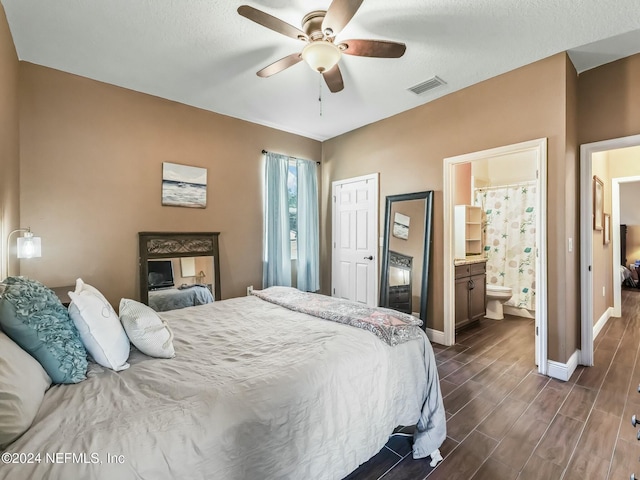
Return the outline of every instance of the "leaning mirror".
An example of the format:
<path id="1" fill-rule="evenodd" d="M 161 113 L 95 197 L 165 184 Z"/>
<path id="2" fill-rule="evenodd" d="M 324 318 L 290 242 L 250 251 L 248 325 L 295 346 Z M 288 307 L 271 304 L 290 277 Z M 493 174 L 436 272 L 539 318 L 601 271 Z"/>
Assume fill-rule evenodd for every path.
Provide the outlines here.
<path id="1" fill-rule="evenodd" d="M 426 325 L 429 269 L 432 238 L 433 208 L 433 190 L 413 193 L 387 196 L 386 200 L 380 290 L 380 305 L 420 317 Z"/>
<path id="2" fill-rule="evenodd" d="M 139 232 L 140 297 L 142 302 L 147 304 L 156 311 L 165 311 L 213 302 L 221 296 L 219 259 L 218 250 L 218 232 L 185 233 L 171 232 Z"/>

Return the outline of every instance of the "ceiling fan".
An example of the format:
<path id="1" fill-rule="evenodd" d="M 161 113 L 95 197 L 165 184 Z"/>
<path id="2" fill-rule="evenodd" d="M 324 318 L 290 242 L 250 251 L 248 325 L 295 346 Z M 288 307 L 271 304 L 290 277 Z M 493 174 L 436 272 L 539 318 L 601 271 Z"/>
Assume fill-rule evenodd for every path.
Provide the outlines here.
<path id="1" fill-rule="evenodd" d="M 291 54 L 271 64 L 256 73 L 261 77 L 268 77 L 296 64 L 303 60 L 313 69 L 322 75 L 330 91 L 335 93 L 341 91 L 344 87 L 342 76 L 338 64 L 343 54 L 368 57 L 389 58 L 400 58 L 404 53 L 407 47 L 402 43 L 389 41 L 356 39 L 336 42 L 336 37 L 353 17 L 364 0 L 333 0 L 328 9 L 309 12 L 303 17 L 301 30 L 273 16 L 248 5 L 238 7 L 239 14 L 263 26 L 282 34 L 306 43 L 301 52 Z"/>

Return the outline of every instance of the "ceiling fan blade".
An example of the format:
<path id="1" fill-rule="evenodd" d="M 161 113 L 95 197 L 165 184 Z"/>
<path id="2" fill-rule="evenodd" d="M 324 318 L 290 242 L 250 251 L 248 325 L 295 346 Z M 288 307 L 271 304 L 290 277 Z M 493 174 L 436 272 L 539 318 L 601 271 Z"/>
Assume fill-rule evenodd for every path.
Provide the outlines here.
<path id="1" fill-rule="evenodd" d="M 283 70 L 296 64 L 302 60 L 301 54 L 299 53 L 294 53 L 280 59 L 257 72 L 257 76 L 265 78 L 271 76 L 282 71 Z"/>
<path id="2" fill-rule="evenodd" d="M 306 40 L 307 36 L 304 32 L 293 26 L 271 15 L 247 5 L 242 5 L 237 10 L 240 15 L 261 25 L 272 30 L 295 39 Z"/>
<path id="3" fill-rule="evenodd" d="M 406 45 L 402 43 L 389 41 L 377 40 L 347 40 L 339 43 L 347 48 L 342 49 L 342 53 L 352 55 L 369 57 L 390 58 L 399 58 L 406 52 Z"/>
<path id="4" fill-rule="evenodd" d="M 322 74 L 327 85 L 330 91 L 334 93 L 341 91 L 344 87 L 342 76 L 339 68 L 337 64 L 332 68 Z"/>
<path id="5" fill-rule="evenodd" d="M 327 36 L 335 36 L 343 29 L 355 14 L 364 0 L 333 0 L 327 11 L 321 27 L 324 33 L 328 29 L 330 29 L 332 33 Z"/>

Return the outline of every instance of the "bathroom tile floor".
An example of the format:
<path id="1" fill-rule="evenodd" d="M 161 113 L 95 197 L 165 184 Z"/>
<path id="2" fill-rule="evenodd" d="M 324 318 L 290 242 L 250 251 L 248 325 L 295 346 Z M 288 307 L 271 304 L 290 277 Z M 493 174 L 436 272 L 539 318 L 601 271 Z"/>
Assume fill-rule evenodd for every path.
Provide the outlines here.
<path id="1" fill-rule="evenodd" d="M 434 345 L 448 422 L 448 436 L 441 449 L 444 460 L 435 468 L 429 467 L 429 459 L 413 460 L 411 454 L 411 437 L 394 435 L 379 453 L 348 476 L 345 480 L 454 480 L 603 479 L 630 478 L 631 472 L 640 478 L 640 442 L 636 439 L 637 429 L 630 422 L 632 414 L 640 415 L 640 290 L 622 290 L 622 317 L 610 319 L 594 342 L 595 367 L 579 367 L 567 383 L 538 374 L 534 362 L 534 320 L 511 317 L 503 321 L 484 320 L 458 335 L 456 345 L 449 347 Z M 412 427 L 405 427 L 400 431 L 410 433 Z"/>

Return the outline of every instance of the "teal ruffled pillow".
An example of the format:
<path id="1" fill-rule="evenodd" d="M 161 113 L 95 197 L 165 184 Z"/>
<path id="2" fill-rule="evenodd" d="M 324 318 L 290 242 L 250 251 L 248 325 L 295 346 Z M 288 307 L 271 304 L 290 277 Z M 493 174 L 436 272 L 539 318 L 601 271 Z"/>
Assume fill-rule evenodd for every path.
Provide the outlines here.
<path id="1" fill-rule="evenodd" d="M 77 330 L 70 318 L 67 310 L 52 291 L 39 282 L 22 277 L 10 277 L 4 280 L 6 287 L 0 299 L 0 327 L 13 341 L 38 360 L 54 383 L 77 383 L 85 379 L 88 364 L 86 351 L 81 341 Z"/>

